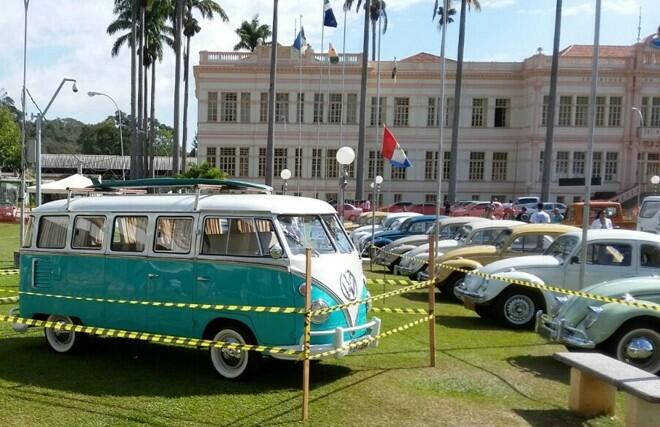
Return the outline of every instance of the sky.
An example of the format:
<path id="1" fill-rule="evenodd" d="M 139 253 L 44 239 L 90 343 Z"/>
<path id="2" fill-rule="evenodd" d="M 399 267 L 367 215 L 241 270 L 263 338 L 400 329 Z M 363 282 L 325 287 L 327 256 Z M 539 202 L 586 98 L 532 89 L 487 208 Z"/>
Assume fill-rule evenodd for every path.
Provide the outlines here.
<path id="1" fill-rule="evenodd" d="M 104 31 L 113 19 L 113 0 L 30 0 L 28 16 L 27 61 L 27 86 L 37 103 L 43 108 L 63 77 L 77 79 L 80 90 L 76 95 L 67 89 L 60 92 L 46 118 L 69 117 L 90 123 L 97 122 L 112 114 L 114 108 L 108 99 L 87 97 L 87 91 L 105 92 L 113 97 L 123 111 L 130 111 L 130 52 L 126 48 L 114 59 L 110 54 L 113 39 Z M 480 0 L 482 12 L 471 11 L 467 17 L 465 59 L 484 61 L 519 61 L 534 54 L 539 47 L 549 54 L 552 50 L 555 0 Z M 434 0 L 386 0 L 389 22 L 387 32 L 382 38 L 382 56 L 383 60 L 401 59 L 419 52 L 440 53 L 440 33 L 431 18 Z M 642 37 L 656 32 L 660 23 L 660 8 L 657 0 L 603 0 L 601 31 L 601 44 L 630 45 L 637 41 L 639 12 L 642 7 Z M 219 20 L 199 22 L 203 30 L 192 40 L 192 64 L 198 63 L 198 51 L 231 51 L 238 40 L 235 30 L 244 21 L 259 13 L 262 23 L 272 24 L 272 0 L 218 0 L 229 16 L 229 24 Z M 22 78 L 24 0 L 0 0 L 0 86 L 19 104 Z M 301 15 L 307 39 L 316 51 L 320 51 L 323 0 L 279 0 L 279 43 L 292 45 L 297 21 Z M 563 0 L 561 46 L 592 43 L 595 0 Z M 168 51 L 157 68 L 156 113 L 159 120 L 169 125 L 173 124 L 174 54 Z M 362 17 L 353 10 L 347 13 L 346 52 L 359 54 L 362 44 Z M 342 8 L 343 0 L 329 0 L 339 23 L 338 29 L 326 29 L 326 38 L 341 52 L 344 14 Z M 447 58 L 456 58 L 458 21 L 448 26 Z M 196 100 L 191 86 L 189 131 L 192 140 L 196 127 Z M 28 106 L 28 113 L 37 111 Z"/>

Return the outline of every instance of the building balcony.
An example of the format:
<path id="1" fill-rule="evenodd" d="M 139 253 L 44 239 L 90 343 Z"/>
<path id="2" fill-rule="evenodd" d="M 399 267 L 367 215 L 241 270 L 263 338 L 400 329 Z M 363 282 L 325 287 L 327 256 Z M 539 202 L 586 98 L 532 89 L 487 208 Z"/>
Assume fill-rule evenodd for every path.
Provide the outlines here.
<path id="1" fill-rule="evenodd" d="M 638 131 L 638 135 L 640 139 L 660 142 L 660 127 L 640 127 Z"/>

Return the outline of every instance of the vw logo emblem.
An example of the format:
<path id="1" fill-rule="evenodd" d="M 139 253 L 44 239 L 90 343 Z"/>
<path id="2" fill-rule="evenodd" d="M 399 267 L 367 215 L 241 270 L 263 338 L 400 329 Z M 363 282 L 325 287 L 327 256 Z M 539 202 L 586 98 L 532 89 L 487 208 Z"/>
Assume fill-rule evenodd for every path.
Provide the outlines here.
<path id="1" fill-rule="evenodd" d="M 357 282 L 354 276 L 350 271 L 346 271 L 340 275 L 340 284 L 341 290 L 345 298 L 353 302 L 357 297 Z"/>

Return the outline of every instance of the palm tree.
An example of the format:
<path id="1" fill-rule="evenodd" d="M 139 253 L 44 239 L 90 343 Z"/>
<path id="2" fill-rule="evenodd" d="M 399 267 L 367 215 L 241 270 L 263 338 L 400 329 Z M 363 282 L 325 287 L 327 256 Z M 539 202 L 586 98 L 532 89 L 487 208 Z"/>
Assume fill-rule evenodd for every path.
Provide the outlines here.
<path id="1" fill-rule="evenodd" d="M 172 165 L 172 176 L 177 176 L 180 171 L 180 162 L 179 158 L 180 150 L 180 96 L 181 68 L 181 42 L 185 0 L 174 0 L 175 4 L 173 16 L 175 49 L 175 73 L 174 96 L 173 142 Z"/>
<path id="2" fill-rule="evenodd" d="M 546 135 L 544 149 L 544 156 L 542 176 L 542 182 L 541 201 L 548 201 L 550 196 L 550 185 L 553 150 L 554 127 L 555 117 L 555 109 L 557 94 L 558 67 L 561 26 L 562 0 L 556 0 L 556 10 L 554 34 L 553 53 L 551 68 L 549 97 L 548 102 L 546 122 Z"/>
<path id="3" fill-rule="evenodd" d="M 368 61 L 369 39 L 369 27 L 371 16 L 367 11 L 371 11 L 370 4 L 372 0 L 364 0 L 364 7 L 365 11 L 363 31 L 363 45 L 361 75 L 360 102 L 358 145 L 358 150 L 356 162 L 356 199 L 362 201 L 364 192 L 364 164 L 366 144 L 366 102 Z M 344 10 L 350 10 L 354 4 L 354 0 L 344 0 Z M 357 0 L 356 11 L 359 13 L 362 0 Z"/>
<path id="4" fill-rule="evenodd" d="M 478 0 L 461 0 L 461 4 L 457 61 L 454 100 L 454 113 L 452 130 L 450 175 L 448 193 L 448 199 L 451 204 L 456 200 L 458 162 L 458 144 L 459 128 L 462 80 L 465 37 L 465 24 L 467 9 L 474 9 L 478 11 L 482 8 Z"/>
<path id="5" fill-rule="evenodd" d="M 183 164 L 182 166 L 185 172 L 187 153 L 187 131 L 188 109 L 189 77 L 190 45 L 192 37 L 201 31 L 198 21 L 193 16 L 193 11 L 199 12 L 202 17 L 210 20 L 214 19 L 215 13 L 221 18 L 223 22 L 228 22 L 228 16 L 220 5 L 214 0 L 186 0 L 183 25 L 183 34 L 186 39 L 186 47 L 184 51 L 184 97 L 183 112 L 182 135 L 182 146 Z"/>
<path id="6" fill-rule="evenodd" d="M 379 19 L 382 14 L 383 21 L 382 34 L 385 34 L 387 29 L 388 23 L 388 19 L 386 11 L 386 5 L 385 1 L 379 0 L 373 0 L 371 4 L 369 9 L 370 11 L 369 15 L 370 15 L 372 34 L 372 61 L 376 61 L 376 27 Z"/>
<path id="7" fill-rule="evenodd" d="M 253 52 L 254 50 L 259 44 L 260 38 L 264 43 L 267 38 L 271 36 L 271 32 L 270 27 L 266 24 L 259 24 L 259 16 L 258 14 L 253 17 L 251 21 L 242 21 L 241 26 L 235 30 L 240 39 L 239 43 L 234 46 L 233 50 L 236 51 L 243 49 Z"/>
<path id="8" fill-rule="evenodd" d="M 438 30 L 442 30 L 444 11 L 444 6 L 438 6 L 440 0 L 436 0 L 435 3 L 433 19 L 435 19 L 436 15 L 438 16 Z M 456 13 L 456 9 L 449 7 L 446 20 L 447 24 L 453 23 L 454 21 L 453 17 Z M 451 0 L 447 0 L 447 4 L 449 4 Z"/>

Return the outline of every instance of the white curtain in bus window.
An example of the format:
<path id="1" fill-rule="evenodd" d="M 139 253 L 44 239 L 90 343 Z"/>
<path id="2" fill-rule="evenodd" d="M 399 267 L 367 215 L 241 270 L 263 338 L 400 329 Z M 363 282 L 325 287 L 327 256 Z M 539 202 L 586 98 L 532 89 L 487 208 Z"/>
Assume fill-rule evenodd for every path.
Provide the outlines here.
<path id="1" fill-rule="evenodd" d="M 210 255 L 245 256 L 260 256 L 261 254 L 256 232 L 256 228 L 253 219 L 249 218 L 222 218 L 214 217 L 205 219 L 202 253 Z"/>
<path id="2" fill-rule="evenodd" d="M 154 251 L 159 252 L 167 252 L 172 253 L 185 254 L 190 252 L 192 236 L 192 226 L 193 222 L 192 218 L 170 217 L 159 217 L 157 220 L 154 247 Z"/>
<path id="3" fill-rule="evenodd" d="M 66 236 L 69 217 L 67 216 L 45 216 L 40 218 L 37 247 L 41 248 L 52 249 L 63 249 L 66 244 Z"/>
<path id="4" fill-rule="evenodd" d="M 25 234 L 22 247 L 30 247 L 32 244 L 33 235 L 34 231 L 34 216 L 29 216 L 28 219 L 26 226 Z"/>
<path id="5" fill-rule="evenodd" d="M 113 251 L 130 252 L 143 252 L 145 248 L 146 237 L 148 218 L 143 216 L 119 216 L 115 218 L 113 232 L 113 236 L 111 248 Z"/>
<path id="6" fill-rule="evenodd" d="M 270 253 L 270 248 L 275 245 L 281 246 L 277 237 L 272 221 L 264 219 L 256 219 L 255 223 L 262 251 L 262 255 L 266 255 Z"/>
<path id="7" fill-rule="evenodd" d="M 103 245 L 104 233 L 105 217 L 101 216 L 79 216 L 75 218 L 74 228 L 74 232 L 72 244 L 72 248 L 79 249 L 86 249 L 97 250 L 101 249 Z"/>

